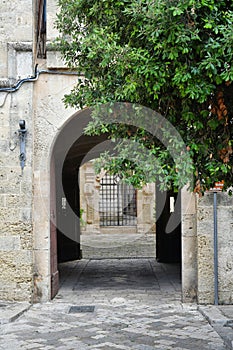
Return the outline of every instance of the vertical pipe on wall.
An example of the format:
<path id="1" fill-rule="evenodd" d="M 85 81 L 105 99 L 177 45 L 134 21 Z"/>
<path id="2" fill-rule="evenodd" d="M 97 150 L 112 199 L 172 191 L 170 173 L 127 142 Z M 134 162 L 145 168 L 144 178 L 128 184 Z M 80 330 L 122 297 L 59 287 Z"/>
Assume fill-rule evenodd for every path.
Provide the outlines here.
<path id="1" fill-rule="evenodd" d="M 214 192 L 214 304 L 217 305 L 218 305 L 218 238 L 217 219 L 217 192 Z"/>

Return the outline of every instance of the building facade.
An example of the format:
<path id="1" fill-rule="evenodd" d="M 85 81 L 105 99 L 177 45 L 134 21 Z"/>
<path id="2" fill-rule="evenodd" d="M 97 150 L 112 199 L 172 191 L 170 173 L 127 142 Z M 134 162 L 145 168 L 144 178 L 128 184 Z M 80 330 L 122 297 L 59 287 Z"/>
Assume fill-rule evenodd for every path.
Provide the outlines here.
<path id="1" fill-rule="evenodd" d="M 75 85 L 77 75 L 67 69 L 61 59 L 59 52 L 54 51 L 50 44 L 57 35 L 54 25 L 57 9 L 55 0 L 39 1 L 25 0 L 8 2 L 0 0 L 1 10 L 0 51 L 0 238 L 0 299 L 36 302 L 50 300 L 56 293 L 59 287 L 58 261 L 77 259 L 81 257 L 79 248 L 80 224 L 78 219 L 80 211 L 80 189 L 78 185 L 79 170 L 84 158 L 88 161 L 98 156 L 100 150 L 104 148 L 106 137 L 102 136 L 93 138 L 83 135 L 83 130 L 91 116 L 88 110 L 79 111 L 65 107 L 61 99 Z M 185 188 L 179 193 L 180 215 L 182 283 L 182 301 L 191 301 L 196 300 L 200 303 L 213 303 L 216 292 L 216 279 L 219 303 L 233 304 L 233 199 L 224 193 L 217 193 L 217 226 L 214 220 L 213 208 L 215 195 L 212 191 L 200 198 Z M 140 205 L 153 207 L 151 203 L 152 198 L 150 190 L 145 190 Z M 217 227 L 218 238 L 217 275 L 214 263 L 214 232 Z M 86 178 L 85 192 L 91 203 L 92 187 Z M 144 230 L 146 223 L 145 215 L 151 216 L 151 211 L 146 211 L 137 230 Z M 90 221 L 96 216 L 95 207 L 91 204 L 88 214 Z M 161 197 L 156 196 L 156 209 L 162 202 Z"/>

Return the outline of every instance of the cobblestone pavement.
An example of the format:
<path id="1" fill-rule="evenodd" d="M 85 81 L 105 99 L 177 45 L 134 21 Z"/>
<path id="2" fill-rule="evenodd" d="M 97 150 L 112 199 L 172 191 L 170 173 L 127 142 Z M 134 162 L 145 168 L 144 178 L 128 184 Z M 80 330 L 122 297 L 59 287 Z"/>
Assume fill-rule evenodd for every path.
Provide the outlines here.
<path id="1" fill-rule="evenodd" d="M 47 350 L 51 349 L 62 350 L 171 350 L 222 350 L 226 349 L 222 340 L 198 310 L 196 305 L 182 304 L 180 300 L 180 280 L 179 265 L 158 264 L 153 258 L 130 259 L 102 259 L 97 260 L 85 259 L 81 261 L 60 264 L 61 280 L 61 287 L 58 295 L 52 302 L 34 305 L 14 322 L 0 325 L 0 350 L 36 349 Z"/>

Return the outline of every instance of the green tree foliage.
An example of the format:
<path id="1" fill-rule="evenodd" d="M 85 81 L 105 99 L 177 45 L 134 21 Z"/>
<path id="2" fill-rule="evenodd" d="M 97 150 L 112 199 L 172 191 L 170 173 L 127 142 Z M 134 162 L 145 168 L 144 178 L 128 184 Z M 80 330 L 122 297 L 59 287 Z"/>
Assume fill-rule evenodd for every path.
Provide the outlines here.
<path id="1" fill-rule="evenodd" d="M 64 99 L 66 104 L 78 108 L 90 107 L 113 102 L 128 102 L 142 105 L 160 113 L 176 128 L 187 146 L 187 151 L 193 162 L 194 189 L 199 192 L 209 188 L 217 181 L 224 180 L 226 188 L 233 185 L 233 153 L 232 149 L 233 133 L 233 0 L 93 0 L 58 0 L 59 12 L 56 25 L 60 33 L 58 41 L 62 53 L 69 67 L 77 69 L 80 75 L 77 85 Z M 121 137 L 133 138 L 143 145 L 163 163 L 163 175 L 168 185 L 178 187 L 184 185 L 177 177 L 177 170 L 164 147 L 147 131 L 128 126 L 99 123 L 98 116 L 96 112 L 86 132 L 90 134 L 109 133 L 111 138 Z M 105 154 L 105 166 L 121 173 L 136 185 L 144 182 L 143 173 L 131 160 L 127 160 L 125 147 L 125 155 L 111 162 Z"/>

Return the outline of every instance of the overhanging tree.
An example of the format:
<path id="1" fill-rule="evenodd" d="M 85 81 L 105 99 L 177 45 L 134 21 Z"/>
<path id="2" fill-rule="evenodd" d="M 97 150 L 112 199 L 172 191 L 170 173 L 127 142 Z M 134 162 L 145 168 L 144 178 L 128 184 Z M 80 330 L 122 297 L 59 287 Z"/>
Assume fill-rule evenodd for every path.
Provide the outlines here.
<path id="1" fill-rule="evenodd" d="M 58 41 L 59 47 L 69 67 L 76 69 L 81 74 L 77 85 L 64 99 L 66 105 L 79 108 L 92 107 L 115 102 L 128 102 L 147 107 L 159 113 L 174 125 L 187 146 L 187 151 L 193 162 L 194 187 L 196 191 L 202 191 L 211 187 L 217 181 L 224 180 L 226 189 L 233 185 L 233 153 L 232 148 L 233 136 L 233 4 L 231 0 L 101 0 L 58 0 L 59 12 L 56 25 L 60 33 Z M 136 141 L 156 156 L 162 166 L 159 171 L 165 181 L 167 187 L 178 187 L 183 185 L 179 172 L 165 147 L 147 130 L 130 125 L 103 123 L 97 113 L 93 113 L 93 119 L 85 132 L 93 135 L 107 132 L 112 140 L 118 137 Z M 139 185 L 148 180 L 145 175 L 143 166 L 138 166 L 133 159 L 127 159 L 128 144 L 124 145 L 123 152 L 119 151 L 118 158 L 104 156 L 100 165 L 119 173 L 135 185 Z M 155 175 L 157 170 L 151 172 L 150 181 Z"/>

